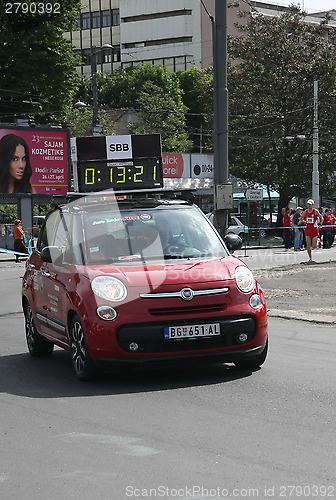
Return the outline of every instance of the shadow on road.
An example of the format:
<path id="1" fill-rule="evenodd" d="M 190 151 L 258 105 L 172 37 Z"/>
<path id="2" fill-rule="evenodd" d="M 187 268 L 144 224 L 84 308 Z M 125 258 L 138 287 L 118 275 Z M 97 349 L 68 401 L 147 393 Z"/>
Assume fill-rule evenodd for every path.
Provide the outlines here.
<path id="1" fill-rule="evenodd" d="M 170 390 L 188 387 L 221 384 L 253 375 L 251 370 L 238 369 L 231 365 L 200 362 L 168 363 L 158 367 L 157 366 L 116 369 L 107 373 L 97 382 L 85 383 L 77 380 L 72 369 L 69 353 L 56 349 L 51 358 L 33 358 L 27 353 L 4 356 L 0 357 L 0 392 L 26 397 L 37 398 L 58 398 L 126 394 Z"/>

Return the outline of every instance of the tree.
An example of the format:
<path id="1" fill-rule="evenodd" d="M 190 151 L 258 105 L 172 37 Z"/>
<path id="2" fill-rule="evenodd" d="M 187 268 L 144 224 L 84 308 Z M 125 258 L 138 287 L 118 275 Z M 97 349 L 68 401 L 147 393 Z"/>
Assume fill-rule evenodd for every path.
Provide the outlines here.
<path id="1" fill-rule="evenodd" d="M 89 107 L 78 108 L 80 109 L 73 108 L 69 109 L 65 116 L 65 120 L 69 126 L 71 131 L 71 135 L 76 137 L 91 136 L 92 134 L 92 108 L 88 106 Z M 99 109 L 98 114 L 98 123 L 103 126 L 102 133 L 104 135 L 113 135 L 114 131 L 114 123 L 111 119 L 111 117 L 107 111 L 103 109 Z"/>
<path id="2" fill-rule="evenodd" d="M 198 152 L 213 152 L 213 72 L 212 68 L 202 69 L 195 66 L 178 74 L 180 85 L 183 92 L 182 98 L 183 102 L 187 109 L 186 118 L 187 130 L 193 142 L 193 151 Z"/>
<path id="3" fill-rule="evenodd" d="M 304 22 L 305 16 L 298 8 L 293 7 L 279 17 L 267 18 L 260 15 L 251 17 L 246 24 L 239 27 L 241 34 L 228 42 L 231 61 L 228 72 L 230 103 L 229 107 L 230 139 L 230 168 L 233 174 L 253 183 L 264 184 L 280 192 L 279 207 L 285 207 L 293 196 L 304 197 L 311 196 L 313 107 L 313 82 L 318 79 L 320 88 L 320 111 L 319 115 L 320 141 L 320 182 L 322 195 L 330 195 L 334 188 L 331 178 L 335 168 L 336 59 L 336 30 L 327 32 L 326 21 L 322 19 L 319 27 Z M 285 139 L 305 135 L 308 139 L 304 141 Z"/>
<path id="4" fill-rule="evenodd" d="M 1 120 L 5 122 L 13 121 L 14 117 L 27 118 L 34 118 L 41 123 L 62 120 L 65 111 L 72 103 L 73 96 L 79 85 L 80 78 L 76 71 L 75 66 L 78 62 L 71 45 L 62 35 L 73 28 L 80 12 L 81 0 L 63 0 L 63 2 L 47 4 L 53 6 L 49 15 L 43 8 L 47 3 L 39 3 L 29 0 L 23 3 L 8 3 L 13 7 L 0 10 L 1 31 L 0 36 L 0 104 Z"/>
<path id="5" fill-rule="evenodd" d="M 170 73 L 164 67 L 146 64 L 134 67 L 118 70 L 105 78 L 101 86 L 100 99 L 101 104 L 109 108 L 135 108 L 142 123 L 130 125 L 130 133 L 161 133 L 162 143 L 164 151 L 171 151 L 186 152 L 190 150 L 191 144 L 186 131 L 185 114 L 186 109 L 182 101 L 182 92 L 176 75 Z"/>

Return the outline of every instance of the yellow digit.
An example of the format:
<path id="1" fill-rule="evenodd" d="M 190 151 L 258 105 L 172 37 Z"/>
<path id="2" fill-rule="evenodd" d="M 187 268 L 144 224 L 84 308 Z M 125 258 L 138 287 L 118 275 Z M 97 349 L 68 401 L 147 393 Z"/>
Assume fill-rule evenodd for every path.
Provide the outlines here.
<path id="1" fill-rule="evenodd" d="M 113 183 L 113 168 L 114 167 L 110 168 L 110 183 Z"/>
<path id="2" fill-rule="evenodd" d="M 119 170 L 120 168 L 121 172 L 118 171 L 117 176 L 117 179 L 119 179 L 115 182 L 120 183 L 125 183 L 126 177 L 126 167 L 124 166 L 119 166 L 118 165 L 117 170 Z"/>
<path id="3" fill-rule="evenodd" d="M 84 173 L 85 177 L 84 181 L 86 185 L 89 185 L 94 184 L 95 180 L 95 169 L 93 168 L 86 168 Z"/>
<path id="4" fill-rule="evenodd" d="M 154 182 L 156 180 L 157 170 L 157 165 L 155 164 L 153 168 L 153 178 Z"/>
<path id="5" fill-rule="evenodd" d="M 134 166 L 134 169 L 139 169 L 139 171 L 134 173 L 133 178 L 134 182 L 142 182 L 143 179 L 141 178 L 137 178 L 143 175 L 144 167 L 142 166 Z"/>

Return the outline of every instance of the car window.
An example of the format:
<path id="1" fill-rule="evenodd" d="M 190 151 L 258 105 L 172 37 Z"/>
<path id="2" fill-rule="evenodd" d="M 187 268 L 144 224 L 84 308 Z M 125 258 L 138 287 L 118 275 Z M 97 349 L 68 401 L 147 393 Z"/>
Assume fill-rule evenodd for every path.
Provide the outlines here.
<path id="1" fill-rule="evenodd" d="M 56 211 L 48 215 L 45 225 L 43 229 L 40 233 L 37 248 L 40 252 L 44 247 L 54 244 L 55 234 L 59 219 L 59 211 Z"/>
<path id="2" fill-rule="evenodd" d="M 204 216 L 196 209 L 191 208 L 177 209 L 157 209 L 125 210 L 108 213 L 86 214 L 84 222 L 84 230 L 85 240 L 84 245 L 87 263 L 105 263 L 113 261 L 126 262 L 144 258 L 149 259 L 162 258 L 166 259 L 183 258 L 207 258 L 227 255 L 225 248 L 215 232 Z"/>

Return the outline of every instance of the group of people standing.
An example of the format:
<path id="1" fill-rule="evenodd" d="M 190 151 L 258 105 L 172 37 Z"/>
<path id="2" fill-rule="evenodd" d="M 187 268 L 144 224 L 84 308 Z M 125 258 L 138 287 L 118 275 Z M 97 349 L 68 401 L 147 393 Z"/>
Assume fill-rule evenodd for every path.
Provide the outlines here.
<path id="1" fill-rule="evenodd" d="M 314 206 L 314 200 L 308 199 L 306 210 L 299 206 L 293 211 L 287 207 L 283 209 L 284 244 L 286 250 L 294 248 L 294 251 L 300 251 L 305 244 L 309 259 L 308 262 L 312 262 L 312 249 L 317 247 L 322 237 L 323 243 L 323 248 L 330 248 L 334 240 L 336 225 L 336 218 L 331 209 L 327 208 L 323 211 L 323 215 Z"/>

